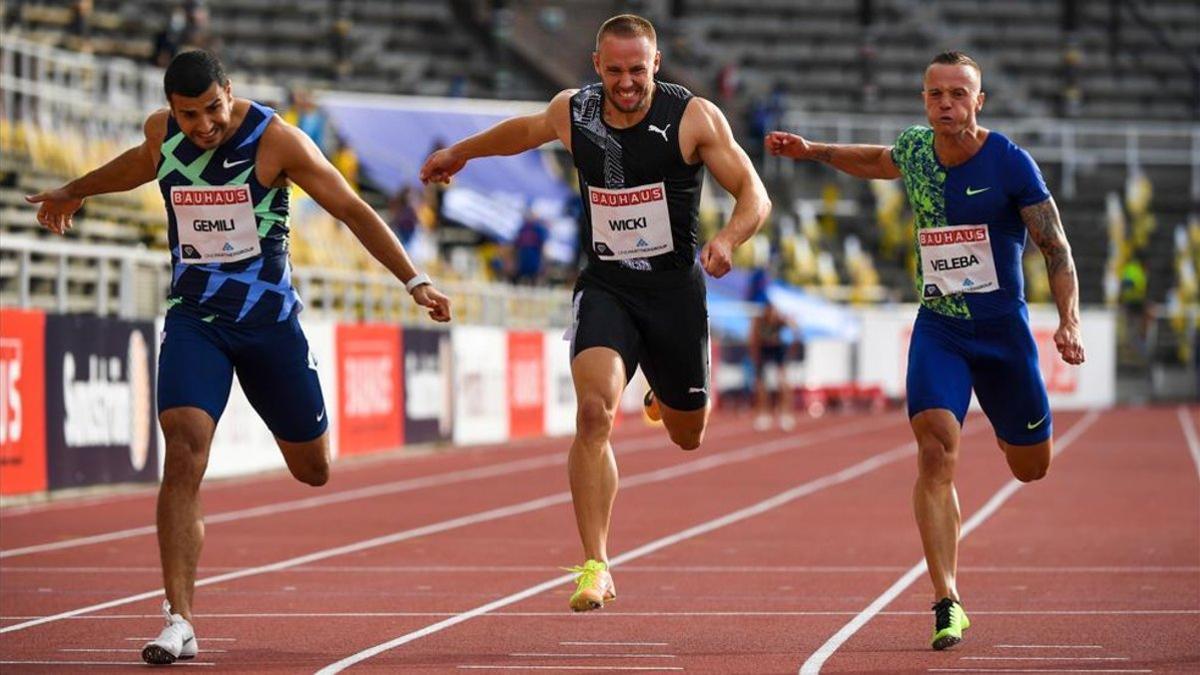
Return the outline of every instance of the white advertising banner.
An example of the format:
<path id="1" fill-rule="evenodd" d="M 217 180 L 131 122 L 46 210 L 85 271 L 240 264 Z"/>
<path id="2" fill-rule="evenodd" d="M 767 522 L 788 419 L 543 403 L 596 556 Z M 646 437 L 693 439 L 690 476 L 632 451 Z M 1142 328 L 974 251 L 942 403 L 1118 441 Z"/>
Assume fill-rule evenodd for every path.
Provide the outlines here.
<path id="1" fill-rule="evenodd" d="M 1116 398 L 1116 334 L 1115 313 L 1106 309 L 1089 309 L 1081 311 L 1081 330 L 1088 360 L 1081 366 L 1070 366 L 1062 361 L 1054 344 L 1053 336 L 1058 327 L 1058 311 L 1051 306 L 1032 306 L 1030 310 L 1030 322 L 1038 349 L 1040 366 L 1052 407 L 1062 410 L 1112 406 Z M 887 309 L 865 309 L 858 312 L 862 320 L 862 337 L 858 346 L 858 380 L 861 385 L 879 385 L 888 396 L 903 396 L 905 389 L 906 366 L 913 321 L 917 311 L 916 305 L 905 305 Z"/>
<path id="2" fill-rule="evenodd" d="M 502 442 L 509 436 L 509 412 L 507 378 L 507 332 L 498 328 L 471 326 L 457 326 L 451 332 L 454 357 L 455 376 L 454 399 L 455 410 L 453 440 L 455 444 Z"/>
<path id="3" fill-rule="evenodd" d="M 574 434 L 575 428 L 576 400 L 570 367 L 570 342 L 563 339 L 563 330 L 544 331 L 544 371 L 545 383 L 544 412 L 545 416 L 544 427 L 545 434 L 550 436 Z"/>

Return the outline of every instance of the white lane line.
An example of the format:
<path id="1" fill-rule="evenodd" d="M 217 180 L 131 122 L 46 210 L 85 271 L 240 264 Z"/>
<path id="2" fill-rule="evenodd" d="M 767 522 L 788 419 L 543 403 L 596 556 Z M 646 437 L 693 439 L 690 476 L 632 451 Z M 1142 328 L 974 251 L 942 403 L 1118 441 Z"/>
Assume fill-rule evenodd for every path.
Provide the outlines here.
<path id="1" fill-rule="evenodd" d="M 18 665 L 83 666 L 147 666 L 143 661 L 127 662 L 101 661 L 66 661 L 44 660 L 0 660 L 0 665 Z M 210 662 L 178 661 L 173 665 L 193 667 L 212 666 L 217 664 Z"/>
<path id="2" fill-rule="evenodd" d="M 610 564 L 615 567 L 627 561 L 636 559 L 677 543 L 772 510 L 802 497 L 861 476 L 913 453 L 915 443 L 908 442 L 862 461 L 848 468 L 807 482 L 753 505 L 651 542 L 610 560 Z M 351 655 L 318 671 L 318 675 L 331 675 L 379 654 L 500 608 L 511 605 L 573 580 L 574 574 L 565 574 L 418 630 Z"/>
<path id="3" fill-rule="evenodd" d="M 1059 657 L 1041 656 L 963 656 L 959 660 L 988 660 L 1011 661 L 1070 661 L 1074 662 L 1079 661 L 1129 661 L 1130 657 L 1098 657 L 1076 656 Z"/>
<path id="4" fill-rule="evenodd" d="M 1026 673 L 1149 673 L 1155 671 L 1148 669 L 1071 669 L 1027 668 L 931 668 L 926 672 L 1006 672 L 1011 673 L 1015 672 Z"/>
<path id="5" fill-rule="evenodd" d="M 279 571 L 339 556 L 372 549 L 399 542 L 535 511 L 571 501 L 571 493 L 567 491 L 460 517 L 283 560 L 197 580 L 195 588 Z M 849 422 L 829 429 L 749 446 L 740 450 L 719 453 L 671 467 L 635 475 L 623 481 L 622 488 L 626 489 L 653 482 L 663 481 L 733 463 L 740 462 L 845 436 L 851 436 L 893 425 L 889 423 L 863 424 L 859 422 Z M 162 588 L 47 616 L 0 628 L 2 634 L 150 599 L 159 598 L 163 592 Z M 571 579 L 571 575 L 564 575 L 560 579 Z M 555 584 L 567 583 L 561 580 Z"/>
<path id="6" fill-rule="evenodd" d="M 687 574 L 841 574 L 888 573 L 904 571 L 906 566 L 658 566 L 629 565 L 622 567 L 622 574 L 675 572 Z M 311 565 L 292 568 L 291 572 L 319 574 L 325 573 L 350 574 L 447 573 L 544 572 L 548 568 L 543 565 L 513 565 L 481 566 L 473 565 L 379 566 Z M 959 566 L 959 571 L 966 573 L 1030 574 L 1034 573 L 1061 574 L 1194 574 L 1200 572 L 1200 566 L 1090 566 L 1068 567 L 1040 566 Z M 161 568 L 155 566 L 128 567 L 116 566 L 93 567 L 85 566 L 46 567 L 42 566 L 0 566 L 0 574 L 21 573 L 52 574 L 88 574 L 159 573 Z M 231 566 L 204 566 L 203 573 L 234 571 L 242 568 Z"/>
<path id="7" fill-rule="evenodd" d="M 1153 673 L 1153 670 L 1120 668 L 930 668 L 928 673 Z"/>
<path id="8" fill-rule="evenodd" d="M 563 452 L 540 456 L 469 469 L 459 470 L 354 489 L 312 497 L 217 513 L 204 516 L 206 525 L 244 520 L 351 501 L 501 476 L 565 464 L 566 456 Z M 0 551 L 0 559 L 11 558 L 155 534 L 157 529 L 153 524 L 105 533 Z M 658 436 L 634 440 L 620 447 L 623 454 L 669 445 L 669 438 Z"/>
<path id="9" fill-rule="evenodd" d="M 1200 441 L 1190 415 L 1186 406 L 1180 406 L 1177 411 L 1177 415 L 1184 433 L 1190 452 L 1192 458 L 1197 470 L 1198 477 L 1200 477 Z"/>
<path id="10" fill-rule="evenodd" d="M 1064 645 L 1060 644 L 1044 645 L 1021 645 L 999 644 L 994 646 L 995 648 L 1008 649 L 1102 649 L 1103 645 Z"/>
<path id="11" fill-rule="evenodd" d="M 520 665 L 460 665 L 460 670 L 640 670 L 644 671 L 651 670 L 684 670 L 676 665 L 530 665 L 522 664 Z"/>
<path id="12" fill-rule="evenodd" d="M 59 648 L 58 652 L 75 652 L 98 653 L 141 653 L 140 649 L 101 648 L 100 648 Z M 202 651 L 207 654 L 210 653 L 227 653 L 227 650 L 219 649 L 206 648 Z"/>
<path id="13" fill-rule="evenodd" d="M 582 658 L 678 658 L 673 654 L 656 654 L 634 653 L 625 654 L 615 653 L 559 653 L 536 652 L 532 653 L 510 653 L 509 657 L 550 658 L 573 658 L 577 657 Z"/>
<path id="14" fill-rule="evenodd" d="M 557 644 L 561 646 L 668 646 L 670 643 L 662 642 L 624 642 L 602 641 L 561 641 Z"/>
<path id="15" fill-rule="evenodd" d="M 927 571 L 926 561 L 922 559 L 829 639 L 803 663 L 799 671 L 800 675 L 816 675 L 829 657 L 843 644 L 914 582 Z M 962 526 L 960 541 L 990 517 L 1014 494 L 1020 489 L 1023 483 L 1013 479 L 1008 482 Z M 1099 418 L 1099 412 L 1092 410 L 1066 432 L 1055 444 L 1055 456 L 1064 451 L 1089 427 Z"/>
<path id="16" fill-rule="evenodd" d="M 230 637 L 215 637 L 203 636 L 203 640 L 206 642 L 212 642 L 216 641 L 225 642 L 234 642 L 238 639 Z M 138 641 L 143 642 L 157 639 L 157 637 L 128 637 L 124 640 L 131 641 Z M 205 619 L 206 615 L 197 615 L 197 616 Z M 206 649 L 205 651 L 215 651 Z"/>
<path id="17" fill-rule="evenodd" d="M 606 617 L 668 617 L 691 618 L 722 617 L 787 617 L 856 616 L 859 610 L 733 611 L 624 611 L 614 609 L 601 614 Z M 307 612 L 303 613 L 230 613 L 196 614 L 200 619 L 225 619 L 374 618 L 448 617 L 455 616 L 457 612 Z M 1187 616 L 1200 615 L 1200 609 L 1131 610 L 1040 610 L 988 611 L 973 609 L 970 614 L 984 616 L 1034 616 L 1041 615 L 1064 616 Z M 141 620 L 161 618 L 161 614 L 113 614 L 68 617 L 69 621 L 98 621 Z M 514 611 L 500 611 L 481 614 L 482 617 L 499 618 L 560 617 L 564 614 L 558 611 L 540 612 Z M 879 616 L 928 616 L 928 611 L 887 610 L 879 612 Z M 1 616 L 0 620 L 15 621 L 42 618 L 38 616 Z M 203 637 L 205 641 L 224 640 L 234 641 L 234 638 L 215 638 Z M 124 639 L 146 641 L 156 639 L 152 637 L 126 638 Z"/>

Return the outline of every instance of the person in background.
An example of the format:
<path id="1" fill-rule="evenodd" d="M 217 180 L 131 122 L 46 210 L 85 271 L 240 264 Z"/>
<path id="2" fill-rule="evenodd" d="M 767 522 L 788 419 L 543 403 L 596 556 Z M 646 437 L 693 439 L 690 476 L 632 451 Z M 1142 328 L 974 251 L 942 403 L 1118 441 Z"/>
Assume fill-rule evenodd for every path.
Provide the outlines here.
<path id="1" fill-rule="evenodd" d="M 804 357 L 804 346 L 799 328 L 795 322 L 767 300 L 762 305 L 761 312 L 752 319 L 749 337 L 749 352 L 755 375 L 755 413 L 754 428 L 762 432 L 772 427 L 772 411 L 782 431 L 791 431 L 795 426 L 793 411 L 793 387 L 788 378 L 788 363 L 797 357 L 802 361 Z M 771 395 L 767 388 L 768 365 L 773 372 L 775 389 L 774 406 L 770 405 L 769 399 Z M 785 330 L 791 339 L 785 340 Z"/>
<path id="2" fill-rule="evenodd" d="M 549 237 L 548 227 L 531 211 L 527 211 L 513 241 L 513 271 L 512 280 L 514 284 L 536 284 L 541 280 L 544 263 L 543 248 Z"/>

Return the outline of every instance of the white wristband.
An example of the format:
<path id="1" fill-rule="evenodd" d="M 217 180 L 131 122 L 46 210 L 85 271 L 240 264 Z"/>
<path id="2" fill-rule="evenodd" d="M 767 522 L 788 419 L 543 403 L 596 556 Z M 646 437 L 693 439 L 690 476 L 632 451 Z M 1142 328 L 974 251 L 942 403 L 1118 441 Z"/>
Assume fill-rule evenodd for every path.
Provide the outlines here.
<path id="1" fill-rule="evenodd" d="M 411 294 L 416 288 L 422 285 L 431 285 L 432 281 L 428 274 L 424 273 L 418 273 L 405 283 L 406 291 Z"/>

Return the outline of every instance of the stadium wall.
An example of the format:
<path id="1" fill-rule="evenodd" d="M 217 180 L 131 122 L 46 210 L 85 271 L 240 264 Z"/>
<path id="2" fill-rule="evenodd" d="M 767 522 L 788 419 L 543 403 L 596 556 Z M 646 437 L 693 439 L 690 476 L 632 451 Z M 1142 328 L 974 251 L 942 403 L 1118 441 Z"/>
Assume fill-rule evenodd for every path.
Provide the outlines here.
<path id="1" fill-rule="evenodd" d="M 568 345 L 561 330 L 512 330 L 479 326 L 456 326 L 448 330 L 332 321 L 318 318 L 302 320 L 323 387 L 334 457 L 370 454 L 430 443 L 476 444 L 505 442 L 513 438 L 566 435 L 574 431 L 575 397 L 570 375 Z M 46 314 L 39 310 L 0 308 L 0 497 L 39 495 L 55 490 L 121 483 L 153 483 L 160 480 L 165 443 L 157 429 L 154 393 L 161 318 L 154 322 L 75 314 Z M 870 387 L 896 399 L 903 396 L 904 367 L 915 306 L 858 310 L 863 329 L 858 343 L 826 341 L 809 345 L 809 358 L 792 381 L 802 388 Z M 1055 409 L 1106 407 L 1115 403 L 1115 317 L 1110 310 L 1086 310 L 1081 314 L 1089 361 L 1080 369 L 1063 366 L 1052 343 L 1058 315 L 1050 308 L 1033 308 L 1030 313 L 1044 373 Z M 225 477 L 286 468 L 275 442 L 236 382 L 214 439 L 207 477 Z M 745 387 L 744 364 L 714 359 L 714 397 Z M 623 411 L 638 415 L 645 383 L 639 371 L 622 404 Z"/>

